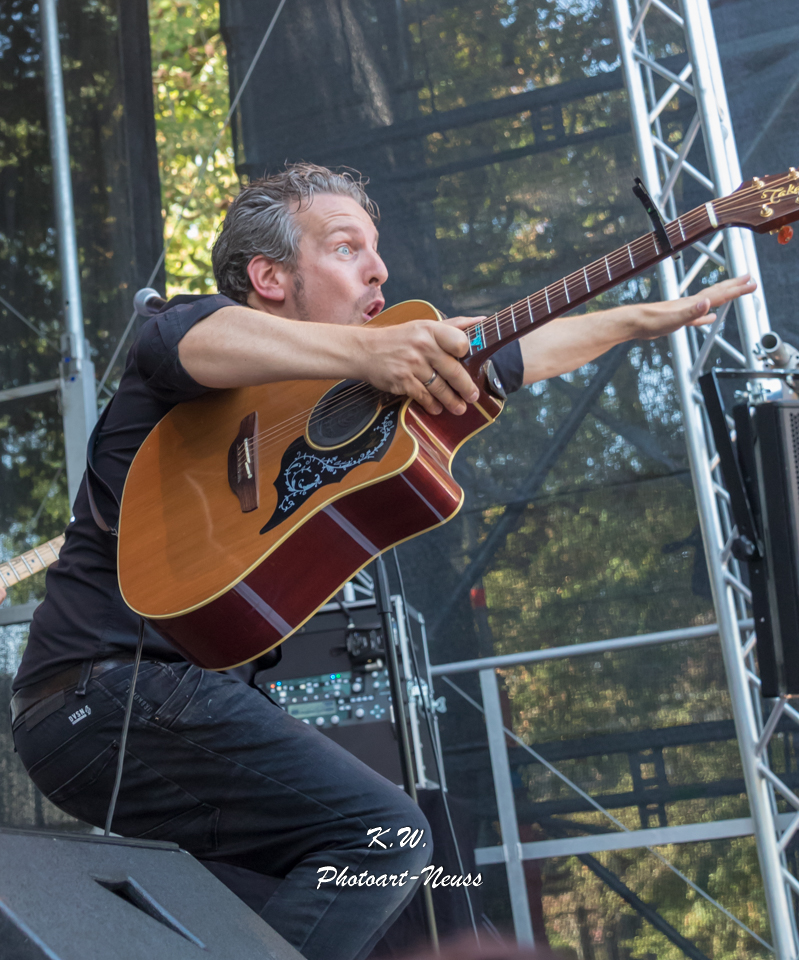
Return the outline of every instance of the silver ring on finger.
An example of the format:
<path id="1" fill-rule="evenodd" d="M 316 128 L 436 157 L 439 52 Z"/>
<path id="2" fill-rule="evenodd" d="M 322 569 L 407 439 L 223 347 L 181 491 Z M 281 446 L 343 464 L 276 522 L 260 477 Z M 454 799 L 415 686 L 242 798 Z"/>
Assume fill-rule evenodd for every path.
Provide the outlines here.
<path id="1" fill-rule="evenodd" d="M 423 387 L 429 388 L 432 384 L 438 377 L 438 372 L 434 370 L 432 375 L 427 381 L 423 381 Z"/>

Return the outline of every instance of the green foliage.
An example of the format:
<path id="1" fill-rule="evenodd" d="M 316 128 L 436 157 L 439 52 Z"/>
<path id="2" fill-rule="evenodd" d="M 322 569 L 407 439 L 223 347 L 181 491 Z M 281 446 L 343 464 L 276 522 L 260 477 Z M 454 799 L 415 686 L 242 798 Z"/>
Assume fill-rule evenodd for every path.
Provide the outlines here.
<path id="1" fill-rule="evenodd" d="M 150 11 L 157 138 L 168 251 L 166 261 L 168 294 L 214 292 L 210 250 L 218 225 L 237 187 L 229 127 L 214 150 L 229 108 L 226 53 L 219 29 L 218 3 L 208 0 L 176 3 L 165 0 L 151 0 Z"/>

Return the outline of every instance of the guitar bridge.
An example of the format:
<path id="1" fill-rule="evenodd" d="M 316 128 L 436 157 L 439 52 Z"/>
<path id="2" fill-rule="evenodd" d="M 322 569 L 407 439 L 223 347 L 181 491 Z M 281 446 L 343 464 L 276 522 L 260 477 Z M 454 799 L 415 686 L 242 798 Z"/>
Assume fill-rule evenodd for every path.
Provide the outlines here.
<path id="1" fill-rule="evenodd" d="M 231 489 L 238 498 L 243 513 L 250 512 L 258 508 L 258 497 L 257 412 L 253 412 L 241 420 L 239 432 L 229 449 L 228 456 L 228 478 Z"/>

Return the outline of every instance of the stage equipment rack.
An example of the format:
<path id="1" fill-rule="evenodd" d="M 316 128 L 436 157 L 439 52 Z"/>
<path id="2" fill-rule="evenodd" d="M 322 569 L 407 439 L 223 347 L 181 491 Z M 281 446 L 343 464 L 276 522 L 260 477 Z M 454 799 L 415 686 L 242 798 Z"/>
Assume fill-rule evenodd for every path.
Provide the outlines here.
<path id="1" fill-rule="evenodd" d="M 799 893 L 799 883 L 788 869 L 785 850 L 799 824 L 799 813 L 791 817 L 778 816 L 778 797 L 799 812 L 799 799 L 769 766 L 768 745 L 781 714 L 799 723 L 799 714 L 782 699 L 766 702 L 759 695 L 760 683 L 754 657 L 755 634 L 751 626 L 741 626 L 750 616 L 751 593 L 743 581 L 732 550 L 737 534 L 720 472 L 718 456 L 697 381 L 706 368 L 712 349 L 721 349 L 740 369 L 763 369 L 756 346 L 770 326 L 761 291 L 735 302 L 740 351 L 723 336 L 725 309 L 704 336 L 695 328 L 670 335 L 674 373 L 682 407 L 686 440 L 736 730 L 763 881 L 775 956 L 781 960 L 794 960 L 799 954 L 799 940 L 790 892 Z M 707 190 L 707 200 L 731 193 L 743 182 L 708 0 L 680 0 L 673 7 L 660 0 L 613 0 L 633 124 L 644 184 L 667 219 L 676 218 L 678 186 L 687 176 Z M 662 297 L 669 299 L 685 296 L 707 263 L 717 263 L 731 276 L 749 273 L 760 282 L 754 239 L 749 231 L 732 229 L 717 232 L 708 242 L 694 245 L 700 255 L 688 269 L 683 260 L 662 262 L 657 268 Z M 689 62 L 676 74 L 651 57 L 646 28 L 665 16 L 682 30 Z M 695 100 L 695 112 L 679 145 L 668 144 L 663 133 L 662 114 L 677 95 Z M 686 159 L 701 132 L 709 177 Z M 666 91 L 656 95 L 656 77 L 667 81 Z"/>

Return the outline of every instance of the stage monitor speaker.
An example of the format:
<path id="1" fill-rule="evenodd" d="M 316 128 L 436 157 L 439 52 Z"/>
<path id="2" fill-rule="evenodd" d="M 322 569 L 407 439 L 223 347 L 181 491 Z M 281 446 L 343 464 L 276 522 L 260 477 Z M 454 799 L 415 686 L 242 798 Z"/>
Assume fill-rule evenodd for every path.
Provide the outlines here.
<path id="1" fill-rule="evenodd" d="M 301 955 L 190 855 L 174 844 L 80 835 L 0 830 L 0 957 L 4 960 L 177 960 L 231 960 L 302 960 Z"/>
<path id="2" fill-rule="evenodd" d="M 747 560 L 757 643 L 758 663 L 764 697 L 799 694 L 799 402 L 777 399 L 753 405 L 739 404 L 733 408 L 738 458 L 745 490 L 755 522 L 762 552 Z"/>

